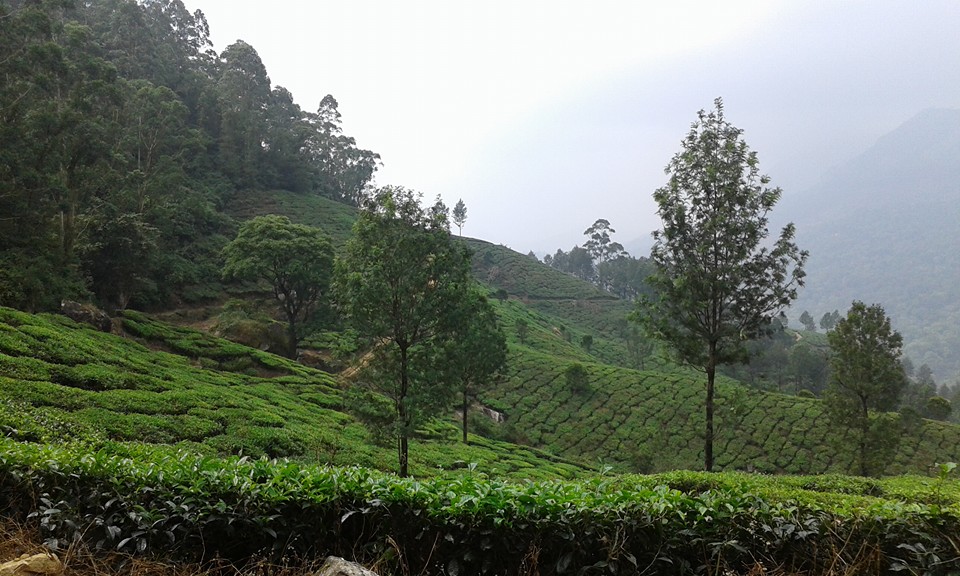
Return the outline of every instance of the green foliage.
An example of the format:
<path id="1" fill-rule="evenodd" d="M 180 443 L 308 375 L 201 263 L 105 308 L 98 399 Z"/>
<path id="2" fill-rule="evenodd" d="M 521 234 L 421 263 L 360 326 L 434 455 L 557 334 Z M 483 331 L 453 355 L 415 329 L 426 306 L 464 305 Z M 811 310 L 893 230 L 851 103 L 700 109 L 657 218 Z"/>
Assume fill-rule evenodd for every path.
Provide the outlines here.
<path id="1" fill-rule="evenodd" d="M 198 302 L 219 296 L 219 253 L 232 226 L 220 211 L 234 192 L 278 188 L 305 195 L 323 195 L 356 205 L 377 168 L 380 158 L 342 133 L 336 99 L 326 96 L 315 114 L 302 111 L 287 90 L 273 86 L 255 48 L 240 40 L 217 55 L 212 51 L 208 25 L 201 12 L 189 13 L 179 1 L 100 0 L 93 2 L 44 2 L 0 8 L 0 73 L 8 80 L 0 90 L 0 107 L 6 112 L 0 134 L 5 144 L 0 179 L 0 213 L 19 215 L 0 222 L 0 304 L 32 310 L 54 310 L 63 298 L 95 297 L 105 308 L 162 307 L 174 301 Z"/>
<path id="2" fill-rule="evenodd" d="M 605 219 L 597 219 L 589 228 L 585 230 L 583 234 L 589 238 L 584 244 L 584 248 L 590 254 L 594 261 L 603 262 L 616 258 L 624 253 L 624 248 L 620 243 L 612 241 L 611 236 L 615 231 L 611 226 L 609 221 Z"/>
<path id="3" fill-rule="evenodd" d="M 588 352 L 590 352 L 593 346 L 593 336 L 589 334 L 585 334 L 581 337 L 580 342 L 581 346 Z"/>
<path id="4" fill-rule="evenodd" d="M 820 328 L 827 332 L 833 329 L 841 318 L 840 314 L 838 310 L 834 310 L 831 314 L 831 312 L 824 313 L 819 322 Z"/>
<path id="5" fill-rule="evenodd" d="M 473 253 L 472 264 L 473 275 L 478 280 L 495 288 L 506 290 L 509 294 L 527 301 L 557 300 L 564 299 L 591 300 L 614 300 L 615 297 L 590 284 L 507 248 L 484 241 L 464 238 L 464 242 Z"/>
<path id="6" fill-rule="evenodd" d="M 615 232 L 606 219 L 599 219 L 583 233 L 589 237 L 583 247 L 575 246 L 568 252 L 558 249 L 554 255 L 547 254 L 543 261 L 547 266 L 592 283 L 601 289 L 622 299 L 632 300 L 642 295 L 649 295 L 650 291 L 646 283 L 646 279 L 652 271 L 651 262 L 646 258 L 634 258 L 627 253 L 619 242 L 612 241 L 610 234 Z"/>
<path id="7" fill-rule="evenodd" d="M 826 406 L 834 422 L 852 432 L 853 440 L 858 447 L 859 460 L 858 469 L 862 475 L 875 474 L 881 471 L 891 444 L 899 437 L 884 418 L 871 418 L 871 412 L 892 410 L 898 406 L 906 380 L 901 362 L 902 336 L 892 329 L 889 319 L 880 305 L 867 306 L 856 300 L 846 315 L 828 335 L 832 353 L 830 382 L 825 397 Z"/>
<path id="8" fill-rule="evenodd" d="M 574 481 L 510 482 L 492 478 L 481 466 L 457 464 L 465 470 L 425 480 L 404 479 L 359 468 L 318 468 L 285 461 L 210 458 L 163 448 L 112 444 L 95 451 L 81 446 L 51 447 L 0 440 L 0 508 L 13 517 L 31 517 L 55 550 L 81 538 L 99 549 L 141 553 L 163 549 L 181 559 L 215 558 L 238 559 L 258 554 L 273 558 L 347 553 L 360 562 L 382 559 L 389 548 L 397 552 L 405 568 L 418 573 L 439 566 L 450 572 L 512 574 L 523 567 L 564 574 L 591 566 L 613 575 L 637 573 L 643 566 L 667 573 L 688 574 L 713 571 L 737 573 L 764 568 L 815 574 L 855 567 L 876 573 L 907 568 L 924 568 L 932 555 L 939 556 L 938 572 L 960 569 L 951 540 L 960 526 L 957 487 L 945 480 L 916 477 L 868 484 L 843 477 L 768 477 L 734 474 L 708 475 L 684 472 L 653 476 L 594 476 Z"/>
<path id="9" fill-rule="evenodd" d="M 515 325 L 517 337 L 521 344 L 525 344 L 528 333 L 528 328 L 529 324 L 525 318 L 517 318 Z"/>
<path id="10" fill-rule="evenodd" d="M 287 320 L 289 345 L 287 354 L 295 359 L 299 342 L 306 334 L 307 326 L 323 308 L 329 296 L 328 292 L 333 266 L 333 248 L 321 230 L 293 223 L 286 217 L 271 215 L 257 217 L 241 225 L 238 236 L 224 248 L 225 262 L 223 273 L 225 278 L 265 281 L 271 286 L 274 297 Z"/>
<path id="11" fill-rule="evenodd" d="M 575 394 L 581 394 L 589 391 L 589 374 L 584 366 L 579 363 L 575 363 L 568 366 L 564 371 L 564 377 L 566 381 L 566 385 L 569 390 Z"/>
<path id="12" fill-rule="evenodd" d="M 459 199 L 454 208 L 452 214 L 452 221 L 458 228 L 458 233 L 462 236 L 462 230 L 467 218 L 467 209 L 462 199 Z"/>
<path id="13" fill-rule="evenodd" d="M 377 438 L 348 408 L 348 398 L 330 375 L 277 356 L 185 328 L 176 328 L 130 310 L 123 313 L 124 329 L 140 341 L 99 332 L 61 316 L 32 315 L 0 307 L 0 431 L 0 435 L 36 442 L 60 442 L 76 439 L 97 447 L 108 441 L 141 441 L 178 444 L 208 453 L 295 457 L 303 461 L 390 469 L 396 452 L 377 443 Z M 421 439 L 418 451 L 411 460 L 411 472 L 426 476 L 460 458 L 486 466 L 493 473 L 524 478 L 568 476 L 584 469 L 570 461 L 523 448 L 475 438 L 469 447 L 457 442 L 459 432 L 452 420 L 444 419 L 433 425 L 434 433 Z"/>
<path id="14" fill-rule="evenodd" d="M 478 289 L 472 289 L 456 312 L 458 317 L 447 345 L 450 350 L 442 378 L 458 384 L 461 397 L 461 421 L 464 443 L 468 443 L 468 413 L 471 400 L 475 398 L 479 390 L 487 388 L 496 376 L 504 367 L 507 357 L 506 337 L 500 327 L 496 312 L 485 296 Z"/>
<path id="15" fill-rule="evenodd" d="M 368 384 L 393 400 L 396 408 L 400 475 L 407 475 L 408 439 L 423 414 L 449 405 L 457 389 L 451 373 L 458 356 L 451 342 L 469 314 L 461 315 L 470 298 L 469 255 L 465 246 L 451 238 L 446 213 L 439 204 L 427 212 L 421 207 L 418 195 L 404 189 L 387 187 L 379 190 L 360 216 L 337 267 L 337 298 L 350 323 L 365 337 L 376 343 L 372 351 L 374 358 L 367 366 Z"/>
<path id="16" fill-rule="evenodd" d="M 655 290 L 655 297 L 641 301 L 637 316 L 647 330 L 675 350 L 681 362 L 704 370 L 707 375 L 705 449 L 704 460 L 706 471 L 713 468 L 713 402 L 715 370 L 718 365 L 742 361 L 748 356 L 744 341 L 766 332 L 777 313 L 795 299 L 804 275 L 802 267 L 808 255 L 793 244 L 794 226 L 787 225 L 772 246 L 766 246 L 768 214 L 783 193 L 779 188 L 766 188 L 770 178 L 759 174 L 757 157 L 742 138 L 742 131 L 725 120 L 722 102 L 718 97 L 713 112 L 699 111 L 698 119 L 667 168 L 669 183 L 654 193 L 663 227 L 654 233 L 655 243 L 650 256 L 657 271 L 648 280 Z"/>
<path id="17" fill-rule="evenodd" d="M 949 400 L 946 399 L 939 396 L 935 396 L 928 399 L 925 412 L 928 417 L 935 420 L 946 421 L 952 412 L 952 406 Z"/>
<path id="18" fill-rule="evenodd" d="M 693 469 L 703 460 L 702 436 L 692 432 L 703 428 L 703 413 L 698 408 L 704 385 L 695 372 L 661 369 L 644 371 L 593 364 L 580 347 L 548 348 L 546 342 L 564 343 L 560 336 L 531 324 L 530 346 L 512 345 L 504 377 L 496 381 L 494 388 L 479 394 L 482 403 L 505 414 L 507 423 L 493 432 L 522 442 L 566 457 L 610 464 L 620 471 Z M 722 377 L 717 382 L 716 419 L 716 440 L 718 447 L 717 469 L 800 474 L 847 472 L 857 465 L 856 445 L 834 443 L 837 429 L 819 400 L 758 391 Z M 960 460 L 960 427 L 918 418 L 912 428 L 888 415 L 882 425 L 895 427 L 899 444 L 883 463 L 882 474 L 924 473 L 934 461 Z M 575 396 L 571 391 L 562 372 L 574 359 L 590 371 L 590 391 Z"/>

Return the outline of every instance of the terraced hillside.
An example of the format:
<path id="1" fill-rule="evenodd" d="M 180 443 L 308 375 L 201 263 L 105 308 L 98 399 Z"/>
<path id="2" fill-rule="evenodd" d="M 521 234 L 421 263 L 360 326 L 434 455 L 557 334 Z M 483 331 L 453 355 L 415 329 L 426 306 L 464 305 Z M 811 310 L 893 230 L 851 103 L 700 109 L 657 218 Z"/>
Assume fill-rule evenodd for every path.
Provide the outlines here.
<path id="1" fill-rule="evenodd" d="M 483 402 L 503 412 L 513 437 L 558 454 L 613 465 L 620 469 L 649 472 L 676 469 L 698 469 L 703 462 L 703 376 L 693 372 L 640 371 L 596 363 L 582 363 L 589 377 L 585 389 L 572 390 L 564 372 L 569 364 L 583 360 L 576 357 L 565 359 L 524 346 L 512 345 L 508 376 L 483 395 Z M 763 472 L 804 474 L 848 471 L 854 467 L 853 447 L 831 426 L 819 400 L 756 391 L 728 379 L 717 383 L 715 461 L 720 470 L 753 470 Z M 898 415 L 886 415 L 895 426 L 903 426 L 899 445 L 892 455 L 886 473 L 926 473 L 934 463 L 960 460 L 960 426 L 932 421 L 900 422 Z"/>
<path id="2" fill-rule="evenodd" d="M 650 342 L 637 335 L 626 319 L 633 305 L 505 247 L 478 240 L 464 239 L 474 252 L 474 277 L 488 288 L 510 344 L 509 370 L 494 387 L 482 393 L 480 402 L 507 415 L 506 424 L 497 425 L 479 418 L 472 429 L 592 465 L 611 464 L 622 470 L 651 471 L 699 467 L 702 460 L 702 376 L 678 369 Z M 130 312 L 123 322 L 127 330 L 151 346 L 174 352 L 186 368 L 162 368 L 162 379 L 177 383 L 177 393 L 157 385 L 155 390 L 171 398 L 188 397 L 158 408 L 138 392 L 80 390 L 110 370 L 94 354 L 102 345 L 88 345 L 91 354 L 80 361 L 55 355 L 29 360 L 34 343 L 1 351 L 16 360 L 0 360 L 0 376 L 21 379 L 11 390 L 55 413 L 73 426 L 103 428 L 111 438 L 192 443 L 207 451 L 292 456 L 314 460 L 392 468 L 393 452 L 345 411 L 342 391 L 331 376 L 267 354 L 186 330 L 178 331 Z M 800 473 L 850 470 L 854 455 L 831 428 L 817 400 L 757 392 L 728 379 L 718 385 L 716 455 L 719 468 Z M 238 220 L 272 211 L 327 230 L 338 244 L 347 238 L 355 210 L 319 197 L 277 192 L 235 196 L 230 211 Z M 887 472 L 925 472 L 934 462 L 960 459 L 960 433 L 955 426 L 926 421 L 909 422 Z M 417 441 L 423 446 L 413 451 L 416 474 L 473 460 L 514 474 L 531 467 L 538 456 L 520 450 L 512 456 L 442 449 L 457 433 L 450 420 L 442 419 Z M 584 388 L 572 389 L 565 371 L 573 364 L 582 364 L 588 377 Z M 148 367 L 121 367 L 146 382 L 155 382 L 152 359 Z M 49 336 L 57 349 L 85 349 Z M 113 357 L 137 358 L 139 353 L 113 350 Z M 56 332 L 65 320 L 47 318 Z M 549 474 L 550 463 L 537 473 Z M 527 327 L 521 339 L 518 325 Z"/>
<path id="3" fill-rule="evenodd" d="M 75 438 L 96 444 L 108 441 L 131 441 L 180 445 L 208 454 L 243 454 L 251 456 L 290 457 L 309 462 L 365 466 L 389 471 L 395 467 L 394 445 L 379 440 L 344 408 L 344 392 L 333 376 L 266 353 L 191 330 L 172 327 L 131 311 L 122 318 L 123 329 L 134 338 L 102 333 L 58 315 L 32 315 L 0 307 L 0 431 L 20 440 L 57 442 Z M 411 473 L 428 475 L 474 462 L 487 471 L 525 478 L 570 477 L 586 469 L 580 466 L 531 449 L 474 437 L 470 446 L 459 444 L 459 431 L 451 421 L 439 421 L 424 429 L 412 442 Z"/>
<path id="4" fill-rule="evenodd" d="M 357 216 L 357 208 L 314 194 L 299 194 L 281 190 L 259 191 L 248 190 L 236 192 L 225 207 L 225 211 L 232 217 L 240 222 L 265 214 L 276 214 L 286 216 L 294 222 L 321 228 L 329 236 L 336 247 L 343 244 L 350 235 Z"/>
<path id="5" fill-rule="evenodd" d="M 474 254 L 473 271 L 478 280 L 504 290 L 508 293 L 524 300 L 617 300 L 613 296 L 588 283 L 538 262 L 532 258 L 518 253 L 506 247 L 479 240 L 466 238 L 465 241 Z"/>
<path id="6" fill-rule="evenodd" d="M 653 471 L 701 467 L 703 456 L 703 375 L 677 368 L 649 341 L 639 358 L 629 350 L 627 317 L 633 304 L 609 296 L 588 284 L 501 246 L 470 240 L 475 253 L 474 274 L 494 290 L 503 290 L 512 297 L 497 307 L 511 345 L 508 374 L 482 396 L 483 403 L 506 414 L 506 437 L 567 456 L 614 465 L 622 470 Z M 840 431 L 832 429 L 819 400 L 758 391 L 726 377 L 718 385 L 715 452 L 720 469 L 799 473 L 846 472 L 853 468 L 854 454 Z M 900 422 L 899 415 L 887 415 L 903 431 L 897 451 L 891 454 L 887 473 L 925 472 L 935 463 L 960 459 L 960 427 L 926 420 Z M 565 372 L 573 363 L 583 364 L 589 376 L 584 390 L 571 390 Z M 518 321 L 526 321 L 528 335 L 522 343 L 514 328 Z M 580 344 L 586 334 L 593 338 L 589 351 Z M 822 339 L 822 335 L 807 333 L 806 338 Z"/>
<path id="7" fill-rule="evenodd" d="M 465 239 L 473 254 L 473 272 L 476 279 L 494 290 L 500 290 L 522 305 L 522 309 L 502 310 L 501 316 L 509 336 L 519 318 L 557 335 L 578 348 L 584 336 L 589 336 L 593 341 L 586 357 L 600 362 L 629 367 L 646 366 L 644 362 L 654 351 L 653 346 L 635 341 L 645 350 L 640 354 L 632 353 L 627 344 L 633 327 L 626 320 L 633 307 L 632 303 L 618 298 L 589 283 L 559 271 L 505 247 L 474 239 Z M 534 348 L 556 347 L 549 339 L 536 338 Z M 642 339 L 641 335 L 634 332 L 633 337 Z"/>

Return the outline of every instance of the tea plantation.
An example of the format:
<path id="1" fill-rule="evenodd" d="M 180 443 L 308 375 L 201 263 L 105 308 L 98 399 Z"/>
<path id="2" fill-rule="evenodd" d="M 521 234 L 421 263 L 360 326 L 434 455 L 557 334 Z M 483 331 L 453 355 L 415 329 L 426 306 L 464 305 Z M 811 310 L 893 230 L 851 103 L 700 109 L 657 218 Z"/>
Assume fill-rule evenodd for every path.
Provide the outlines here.
<path id="1" fill-rule="evenodd" d="M 396 461 L 390 442 L 380 442 L 344 409 L 343 392 L 332 376 L 276 356 L 188 329 L 169 326 L 132 311 L 124 314 L 123 328 L 137 340 L 99 332 L 57 315 L 34 315 L 0 307 L 0 424 L 9 436 L 29 441 L 110 440 L 180 445 L 202 453 L 295 458 L 308 461 L 391 469 Z M 501 474 L 525 477 L 571 477 L 584 467 L 527 448 L 478 438 L 468 446 L 457 444 L 458 430 L 452 421 L 437 421 L 414 440 L 411 468 L 418 476 L 475 462 Z"/>
<path id="2" fill-rule="evenodd" d="M 818 400 L 761 392 L 724 378 L 718 385 L 716 455 L 721 474 L 669 472 L 648 476 L 626 474 L 698 468 L 702 459 L 702 376 L 672 365 L 655 347 L 647 348 L 643 370 L 632 369 L 623 320 L 631 305 L 596 293 L 593 287 L 561 274 L 569 283 L 551 281 L 558 272 L 499 246 L 486 245 L 486 269 L 512 270 L 500 284 L 485 278 L 510 346 L 508 369 L 479 399 L 506 418 L 502 424 L 475 414 L 470 445 L 462 444 L 453 412 L 419 428 L 411 449 L 411 480 L 390 476 L 396 457 L 391 440 L 362 424 L 349 410 L 348 387 L 334 375 L 255 349 L 127 310 L 115 325 L 119 334 L 105 334 L 58 315 L 33 315 L 0 307 L 0 514 L 36 526 L 54 548 L 79 540 L 91 547 L 186 561 L 228 559 L 240 567 L 249 559 L 344 555 L 392 574 L 639 574 L 748 573 L 873 574 L 891 571 L 920 574 L 948 574 L 960 570 L 960 486 L 948 462 L 960 460 L 960 432 L 956 426 L 924 420 L 903 424 L 897 415 L 885 415 L 902 433 L 889 461 L 888 473 L 914 474 L 875 480 L 840 475 L 853 467 L 851 447 L 829 423 Z M 585 379 L 574 384 L 567 375 L 571 366 L 581 366 Z M 320 348 L 339 338 L 333 334 L 311 339 Z M 764 476 L 762 472 L 808 475 Z"/>
<path id="3" fill-rule="evenodd" d="M 781 570 L 812 574 L 871 574 L 892 570 L 938 574 L 960 569 L 954 536 L 960 528 L 960 488 L 947 465 L 932 479 L 931 464 L 954 457 L 958 442 L 955 427 L 927 421 L 902 442 L 893 465 L 922 475 L 876 480 L 835 475 L 775 477 L 735 473 L 711 474 L 674 472 L 655 476 L 608 475 L 611 465 L 620 471 L 698 466 L 700 380 L 684 371 L 639 371 L 604 364 L 563 332 L 595 333 L 597 347 L 607 346 L 602 326 L 557 325 L 569 321 L 548 310 L 532 310 L 513 298 L 495 304 L 504 324 L 523 317 L 531 327 L 523 342 L 511 333 L 510 369 L 483 401 L 507 414 L 507 424 L 484 423 L 489 436 L 518 440 L 541 449 L 475 436 L 461 445 L 453 418 L 440 418 L 418 431 L 411 453 L 414 481 L 379 472 L 394 467 L 393 447 L 357 421 L 344 406 L 345 389 L 331 375 L 261 351 L 126 311 L 120 321 L 124 335 L 105 334 L 57 315 L 32 315 L 0 307 L 0 509 L 5 518 L 34 523 L 54 548 L 80 539 L 91 547 L 190 561 L 228 559 L 241 565 L 251 557 L 344 555 L 391 573 L 457 574 L 709 573 Z M 718 456 L 725 469 L 843 471 L 852 455 L 829 445 L 830 432 L 816 400 L 757 393 L 728 380 L 721 385 Z M 585 389 L 570 390 L 564 371 L 571 361 L 583 365 L 588 376 Z"/>
<path id="4" fill-rule="evenodd" d="M 230 458 L 223 460 L 160 448 L 108 444 L 99 449 L 22 443 L 0 438 L 0 511 L 22 521 L 34 517 L 53 547 L 79 538 L 96 549 L 160 554 L 179 561 L 228 560 L 241 567 L 252 556 L 281 560 L 338 554 L 378 567 L 382 574 L 731 574 L 876 574 L 895 571 L 918 574 L 948 574 L 960 569 L 955 540 L 960 524 L 960 491 L 945 467 L 938 479 L 906 477 L 889 480 L 857 479 L 839 476 L 779 478 L 736 474 L 673 473 L 657 476 L 588 476 L 575 481 L 510 482 L 473 470 L 421 480 L 405 479 L 364 469 L 317 467 L 287 462 Z"/>

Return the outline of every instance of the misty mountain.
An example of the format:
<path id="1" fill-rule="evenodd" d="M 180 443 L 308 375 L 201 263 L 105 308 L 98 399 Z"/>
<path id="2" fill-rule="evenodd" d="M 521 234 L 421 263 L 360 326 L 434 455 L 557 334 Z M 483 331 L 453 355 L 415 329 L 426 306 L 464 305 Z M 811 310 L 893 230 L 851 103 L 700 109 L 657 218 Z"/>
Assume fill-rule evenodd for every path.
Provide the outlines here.
<path id="1" fill-rule="evenodd" d="M 917 366 L 928 363 L 940 382 L 950 381 L 960 374 L 960 110 L 925 110 L 882 138 L 859 156 L 827 173 L 815 187 L 803 193 L 784 198 L 774 218 L 796 222 L 798 244 L 810 252 L 807 282 L 792 312 L 794 318 L 806 309 L 818 319 L 823 313 L 837 309 L 844 314 L 854 299 L 882 304 L 905 339 L 905 352 Z"/>

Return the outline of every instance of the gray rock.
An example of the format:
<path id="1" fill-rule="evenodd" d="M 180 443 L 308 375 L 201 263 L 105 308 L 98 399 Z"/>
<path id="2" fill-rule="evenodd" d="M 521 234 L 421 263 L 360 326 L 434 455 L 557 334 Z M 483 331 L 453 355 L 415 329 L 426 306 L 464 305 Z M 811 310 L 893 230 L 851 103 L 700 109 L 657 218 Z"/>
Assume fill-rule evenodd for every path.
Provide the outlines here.
<path id="1" fill-rule="evenodd" d="M 378 576 L 376 573 L 366 569 L 358 564 L 351 562 L 339 557 L 329 556 L 318 571 L 311 576 Z"/>
<path id="2" fill-rule="evenodd" d="M 75 321 L 87 324 L 103 332 L 111 332 L 112 326 L 112 321 L 109 315 L 102 310 L 90 304 L 86 304 L 64 299 L 61 303 L 61 313 Z"/>

